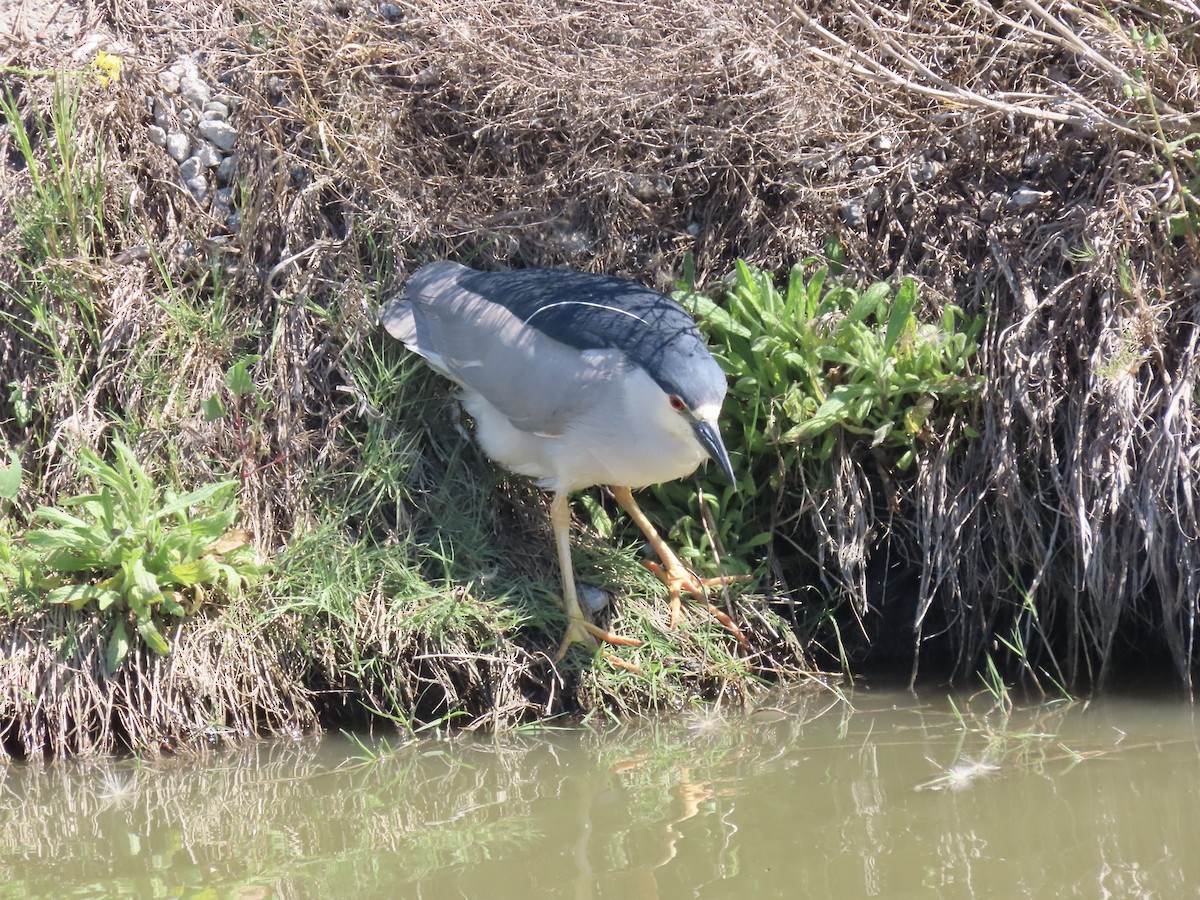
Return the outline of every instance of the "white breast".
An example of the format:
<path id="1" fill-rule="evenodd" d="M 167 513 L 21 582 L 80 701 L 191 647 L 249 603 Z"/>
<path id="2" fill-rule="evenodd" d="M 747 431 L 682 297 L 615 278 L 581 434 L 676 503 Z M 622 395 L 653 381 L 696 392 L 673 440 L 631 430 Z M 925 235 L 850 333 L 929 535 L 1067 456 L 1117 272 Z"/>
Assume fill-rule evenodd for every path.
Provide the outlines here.
<path id="1" fill-rule="evenodd" d="M 462 401 L 476 422 L 476 436 L 485 453 L 506 469 L 538 479 L 543 488 L 569 491 L 601 483 L 636 488 L 684 477 L 694 471 L 707 454 L 696 439 L 687 418 L 670 408 L 663 390 L 639 368 L 633 367 L 620 378 L 620 389 L 606 391 L 602 401 L 571 421 L 562 434 L 550 436 L 520 430 L 478 394 L 464 389 Z"/>

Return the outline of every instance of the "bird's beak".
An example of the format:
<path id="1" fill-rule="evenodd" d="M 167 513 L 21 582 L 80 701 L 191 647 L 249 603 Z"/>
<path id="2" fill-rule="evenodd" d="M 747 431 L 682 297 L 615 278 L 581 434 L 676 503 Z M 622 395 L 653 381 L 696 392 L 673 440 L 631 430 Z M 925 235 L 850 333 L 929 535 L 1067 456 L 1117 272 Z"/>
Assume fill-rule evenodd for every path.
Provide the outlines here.
<path id="1" fill-rule="evenodd" d="M 736 480 L 729 456 L 718 431 L 715 425 L 706 421 L 698 421 L 691 426 L 699 442 L 712 459 L 716 461 L 730 482 L 736 487 Z"/>

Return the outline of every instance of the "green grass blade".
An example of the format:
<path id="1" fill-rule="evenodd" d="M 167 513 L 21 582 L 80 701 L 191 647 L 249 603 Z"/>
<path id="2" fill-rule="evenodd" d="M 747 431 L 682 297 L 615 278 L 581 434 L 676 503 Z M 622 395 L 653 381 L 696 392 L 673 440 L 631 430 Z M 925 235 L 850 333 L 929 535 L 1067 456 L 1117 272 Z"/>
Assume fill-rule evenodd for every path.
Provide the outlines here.
<path id="1" fill-rule="evenodd" d="M 915 281 L 907 277 L 902 283 L 892 304 L 888 320 L 884 346 L 886 350 L 891 351 L 901 336 L 908 328 L 912 320 L 912 312 L 916 302 L 917 294 Z"/>
<path id="2" fill-rule="evenodd" d="M 175 514 L 205 503 L 224 491 L 231 490 L 239 483 L 235 480 L 227 480 L 203 486 L 170 501 L 150 515 L 150 520 L 161 520 Z"/>

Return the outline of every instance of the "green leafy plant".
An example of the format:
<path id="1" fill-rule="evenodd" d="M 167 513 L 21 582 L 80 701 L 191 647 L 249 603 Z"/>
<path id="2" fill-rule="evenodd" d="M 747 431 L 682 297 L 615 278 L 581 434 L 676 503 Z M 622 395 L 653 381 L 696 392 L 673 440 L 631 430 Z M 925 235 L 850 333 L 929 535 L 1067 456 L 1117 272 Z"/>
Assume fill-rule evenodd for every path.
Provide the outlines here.
<path id="1" fill-rule="evenodd" d="M 232 467 L 236 467 L 243 482 L 255 473 L 275 465 L 287 457 L 287 452 L 280 453 L 265 461 L 261 461 L 263 453 L 270 445 L 263 426 L 263 415 L 272 405 L 255 384 L 250 369 L 262 359 L 260 355 L 252 354 L 240 358 L 226 373 L 223 399 L 221 391 L 214 392 L 200 404 L 206 422 L 226 418 L 235 436 L 236 458 L 222 460 Z"/>
<path id="2" fill-rule="evenodd" d="M 918 298 L 916 282 L 906 278 L 896 286 L 879 281 L 860 293 L 847 284 L 827 284 L 827 268 L 818 268 L 806 281 L 804 268 L 818 263 L 812 259 L 792 268 L 786 292 L 780 294 L 769 274 L 739 261 L 723 307 L 704 295 L 687 288 L 681 298 L 701 319 L 717 345 L 718 358 L 732 379 L 732 408 L 741 411 L 744 426 L 746 405 L 754 407 L 754 425 L 763 424 L 762 433 L 741 429 L 750 450 L 763 449 L 763 444 L 792 447 L 806 457 L 827 461 L 840 430 L 899 453 L 895 466 L 906 469 L 921 446 L 936 436 L 926 428 L 935 402 L 953 403 L 975 395 L 980 381 L 966 374 L 982 319 L 973 320 L 960 330 L 961 310 L 947 305 L 939 323 L 921 323 L 914 314 Z"/>
<path id="3" fill-rule="evenodd" d="M 6 454 L 0 453 L 0 457 L 7 454 L 8 462 L 0 458 L 0 512 L 3 511 L 5 503 L 10 503 L 16 500 L 21 488 L 23 474 L 20 456 L 14 451 L 8 450 Z"/>
<path id="4" fill-rule="evenodd" d="M 830 276 L 830 266 L 812 257 L 791 269 L 785 291 L 778 290 L 770 274 L 741 261 L 715 298 L 696 290 L 690 266 L 676 296 L 698 319 L 731 382 L 723 431 L 738 477 L 737 492 L 712 471 L 700 477 L 709 516 L 680 516 L 671 533 L 695 565 L 712 559 L 712 543 L 727 550 L 731 569 L 759 554 L 776 533 L 781 516 L 800 508 L 800 482 L 820 483 L 838 441 L 856 441 L 897 472 L 909 468 L 922 448 L 944 438 L 949 412 L 976 396 L 981 381 L 968 372 L 983 319 L 965 320 L 959 309 L 948 305 L 937 322 L 923 322 L 917 316 L 919 293 L 913 279 L 875 283 L 862 290 Z M 694 491 L 687 484 L 670 484 L 654 489 L 665 508 L 684 509 Z"/>
<path id="5" fill-rule="evenodd" d="M 68 604 L 77 610 L 90 603 L 113 619 L 107 654 L 108 668 L 115 671 L 131 647 L 126 623 L 131 621 L 145 645 L 161 655 L 170 650 L 155 621 L 156 613 L 182 617 L 196 610 L 207 599 L 206 587 L 232 596 L 254 581 L 264 571 L 257 562 L 247 534 L 234 528 L 238 512 L 234 493 L 237 481 L 216 482 L 181 495 L 158 487 L 125 443 L 113 440 L 114 460 L 108 463 L 88 449 L 80 453 L 81 472 L 94 483 L 97 492 L 64 499 L 58 507 L 38 507 L 31 520 L 46 525 L 25 531 L 21 559 L 26 588 L 44 596 L 44 602 Z"/>
<path id="6" fill-rule="evenodd" d="M 253 411 L 260 412 L 269 407 L 255 385 L 249 370 L 255 364 L 262 360 L 260 355 L 247 355 L 238 360 L 226 373 L 225 387 L 234 402 L 235 410 L 239 425 L 242 418 L 241 407 L 244 398 L 248 398 L 249 404 Z M 200 404 L 206 421 L 214 421 L 227 415 L 229 411 L 219 392 L 214 392 Z"/>

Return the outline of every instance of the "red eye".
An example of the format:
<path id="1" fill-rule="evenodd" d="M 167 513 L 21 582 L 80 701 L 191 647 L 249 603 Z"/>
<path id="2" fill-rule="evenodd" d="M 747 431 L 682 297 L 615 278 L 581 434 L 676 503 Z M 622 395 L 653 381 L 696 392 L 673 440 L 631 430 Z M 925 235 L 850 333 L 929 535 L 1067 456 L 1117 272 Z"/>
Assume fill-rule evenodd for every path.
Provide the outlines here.
<path id="1" fill-rule="evenodd" d="M 675 395 L 669 395 L 669 403 L 674 410 L 682 412 L 685 408 L 685 405 L 681 398 Z"/>

